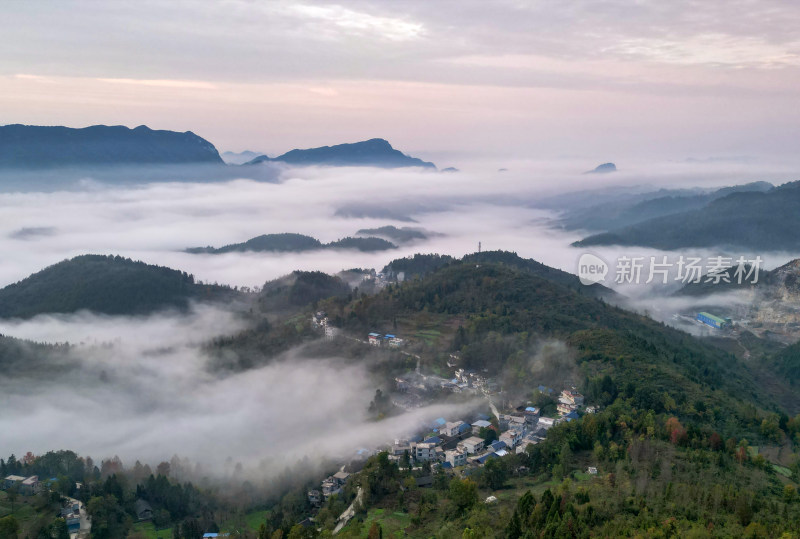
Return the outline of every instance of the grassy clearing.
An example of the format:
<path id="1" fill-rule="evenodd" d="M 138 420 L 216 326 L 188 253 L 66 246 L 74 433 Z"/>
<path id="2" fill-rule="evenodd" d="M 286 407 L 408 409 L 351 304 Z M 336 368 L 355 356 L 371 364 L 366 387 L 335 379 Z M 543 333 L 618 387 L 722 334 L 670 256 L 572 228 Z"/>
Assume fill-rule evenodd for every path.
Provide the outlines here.
<path id="1" fill-rule="evenodd" d="M 133 525 L 132 532 L 143 536 L 148 539 L 171 539 L 173 536 L 172 528 L 156 529 L 152 522 L 138 522 Z"/>
<path id="2" fill-rule="evenodd" d="M 371 509 L 368 513 L 360 529 L 360 537 L 366 538 L 370 528 L 374 522 L 379 522 L 383 532 L 383 537 L 406 537 L 405 529 L 411 525 L 411 515 L 401 512 L 391 512 L 384 509 Z"/>
<path id="3" fill-rule="evenodd" d="M 772 464 L 772 468 L 779 474 L 782 475 L 787 478 L 791 478 L 792 474 L 791 470 L 788 468 L 776 464 Z"/>
<path id="4" fill-rule="evenodd" d="M 249 529 L 254 530 L 258 530 L 261 524 L 265 522 L 268 511 L 264 510 L 249 513 L 245 516 L 245 520 L 247 525 Z"/>

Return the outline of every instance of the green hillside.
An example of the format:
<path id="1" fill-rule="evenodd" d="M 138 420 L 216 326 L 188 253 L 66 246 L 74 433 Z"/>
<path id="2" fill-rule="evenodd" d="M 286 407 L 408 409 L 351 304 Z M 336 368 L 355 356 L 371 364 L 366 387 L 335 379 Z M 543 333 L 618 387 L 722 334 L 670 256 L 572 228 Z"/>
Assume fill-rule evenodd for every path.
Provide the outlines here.
<path id="1" fill-rule="evenodd" d="M 186 308 L 190 300 L 211 300 L 228 298 L 234 295 L 233 290 L 223 287 L 195 283 L 193 276 L 184 272 L 116 256 L 82 255 L 50 266 L 16 283 L 0 289 L 0 318 L 27 318 L 44 313 L 69 313 L 84 310 L 107 314 L 144 314 L 166 308 Z"/>

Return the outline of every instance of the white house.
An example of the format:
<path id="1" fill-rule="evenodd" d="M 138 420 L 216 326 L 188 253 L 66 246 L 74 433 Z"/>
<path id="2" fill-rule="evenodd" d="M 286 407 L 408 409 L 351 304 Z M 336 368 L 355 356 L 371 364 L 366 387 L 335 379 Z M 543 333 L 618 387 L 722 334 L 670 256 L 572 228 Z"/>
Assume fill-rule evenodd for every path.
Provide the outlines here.
<path id="1" fill-rule="evenodd" d="M 463 421 L 457 421 L 455 422 L 449 422 L 445 424 L 445 426 L 440 429 L 440 433 L 446 436 L 453 437 L 457 436 L 460 432 L 461 426 L 465 424 Z"/>
<path id="2" fill-rule="evenodd" d="M 437 456 L 436 448 L 436 444 L 432 442 L 421 442 L 416 444 L 414 448 L 414 458 L 417 462 L 421 462 L 430 461 L 436 460 Z"/>
<path id="3" fill-rule="evenodd" d="M 500 435 L 499 440 L 505 443 L 507 447 L 512 448 L 519 444 L 523 437 L 523 431 L 516 429 L 510 429 Z"/>
<path id="4" fill-rule="evenodd" d="M 324 332 L 326 339 L 334 339 L 339 333 L 339 328 L 334 327 L 328 324 L 326 324 L 324 328 Z"/>
<path id="5" fill-rule="evenodd" d="M 545 429 L 549 429 L 555 425 L 556 419 L 552 418 L 544 417 L 540 417 L 538 422 L 538 426 Z"/>
<path id="6" fill-rule="evenodd" d="M 478 437 L 473 436 L 464 440 L 458 443 L 458 447 L 463 449 L 466 453 L 470 454 L 474 454 L 480 452 L 485 446 L 485 441 Z"/>
<path id="7" fill-rule="evenodd" d="M 381 335 L 373 332 L 368 334 L 368 343 L 373 346 L 381 346 Z"/>
<path id="8" fill-rule="evenodd" d="M 445 452 L 445 461 L 449 463 L 453 468 L 466 465 L 467 459 L 467 455 L 465 452 L 457 450 L 449 450 Z"/>
<path id="9" fill-rule="evenodd" d="M 323 496 L 326 501 L 332 496 L 338 494 L 342 493 L 342 488 L 336 481 L 331 478 L 328 478 L 321 483 L 321 487 Z"/>

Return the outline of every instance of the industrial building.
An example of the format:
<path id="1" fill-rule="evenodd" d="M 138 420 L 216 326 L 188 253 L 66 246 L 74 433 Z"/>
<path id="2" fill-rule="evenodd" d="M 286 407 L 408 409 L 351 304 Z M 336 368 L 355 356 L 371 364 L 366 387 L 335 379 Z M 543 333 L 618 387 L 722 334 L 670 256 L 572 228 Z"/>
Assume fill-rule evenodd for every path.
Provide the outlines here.
<path id="1" fill-rule="evenodd" d="M 732 323 L 731 318 L 721 318 L 706 312 L 701 312 L 697 314 L 696 320 L 700 322 L 715 328 L 718 329 L 723 329 L 729 327 Z"/>

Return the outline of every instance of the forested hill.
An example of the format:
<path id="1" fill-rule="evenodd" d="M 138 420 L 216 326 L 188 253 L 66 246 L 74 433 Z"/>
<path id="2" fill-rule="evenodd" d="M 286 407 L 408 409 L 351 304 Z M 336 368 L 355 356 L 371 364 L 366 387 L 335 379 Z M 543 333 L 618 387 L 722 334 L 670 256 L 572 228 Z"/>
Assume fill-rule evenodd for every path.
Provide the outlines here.
<path id="1" fill-rule="evenodd" d="M 124 126 L 97 125 L 79 129 L 57 126 L 0 125 L 0 167 L 27 168 L 41 168 L 67 166 L 110 165 L 173 164 L 201 163 L 224 164 L 213 144 L 191 132 L 179 132 L 151 129 L 144 125 L 131 129 Z"/>
<path id="2" fill-rule="evenodd" d="M 144 314 L 166 308 L 185 308 L 190 300 L 214 300 L 230 297 L 235 293 L 229 288 L 195 283 L 193 276 L 181 271 L 115 256 L 91 255 L 82 255 L 46 268 L 19 282 L 0 289 L 0 317 L 7 318 L 15 317 L 26 318 L 45 313 L 68 313 L 84 310 L 107 314 Z"/>
<path id="3" fill-rule="evenodd" d="M 593 297 L 612 298 L 617 295 L 614 291 L 598 283 L 589 286 L 583 285 L 575 275 L 546 265 L 532 259 L 525 259 L 513 252 L 505 251 L 485 251 L 466 255 L 459 260 L 447 255 L 429 254 L 416 254 L 410 257 L 393 260 L 382 269 L 384 273 L 394 273 L 403 272 L 406 278 L 421 277 L 454 263 L 485 264 L 499 264 L 525 271 L 546 279 L 571 289 L 581 294 Z"/>
<path id="4" fill-rule="evenodd" d="M 372 521 L 372 531 L 397 529 L 394 514 L 414 515 L 403 531 L 411 536 L 531 538 L 535 537 L 777 537 L 786 531 L 799 532 L 800 502 L 797 497 L 800 414 L 792 420 L 773 400 L 771 390 L 756 383 L 750 369 L 759 368 L 692 336 L 636 314 L 612 306 L 528 271 L 506 264 L 453 261 L 427 275 L 348 302 L 330 300 L 322 304 L 330 318 L 357 335 L 369 330 L 430 339 L 419 349 L 424 370 L 447 376 L 452 353 L 460 358 L 459 366 L 497 378 L 505 393 L 496 399 L 546 406 L 553 401 L 536 389 L 554 363 L 561 368 L 562 387 L 572 381 L 590 404 L 599 405 L 600 411 L 551 428 L 543 440 L 522 452 L 490 460 L 481 468 L 468 468 L 468 477 L 435 472 L 433 492 L 407 487 L 424 472 L 400 469 L 383 455 L 376 456 L 351 483 L 364 489 L 363 527 L 353 523 L 339 535 L 346 537 L 361 536 Z M 546 359 L 538 354 L 544 343 L 563 342 L 562 352 Z M 589 466 L 597 469 L 597 476 L 585 473 Z M 482 501 L 495 495 L 493 503 Z"/>
<path id="5" fill-rule="evenodd" d="M 662 249 L 695 248 L 721 246 L 760 250 L 779 250 L 800 251 L 800 237 L 795 232 L 800 224 L 800 214 L 797 210 L 800 205 L 800 182 L 791 182 L 765 192 L 736 192 L 712 201 L 702 208 L 651 219 L 625 227 L 590 236 L 574 244 L 580 246 L 607 245 L 646 246 Z"/>
<path id="6" fill-rule="evenodd" d="M 326 249 L 352 249 L 364 252 L 382 251 L 396 248 L 396 245 L 382 238 L 376 237 L 347 237 L 325 244 L 313 237 L 295 233 L 278 233 L 258 236 L 241 243 L 231 244 L 217 248 L 211 246 L 187 248 L 186 252 L 193 254 L 222 254 L 232 252 L 302 252 Z"/>
<path id="7" fill-rule="evenodd" d="M 618 308 L 526 270 L 504 264 L 453 262 L 421 279 L 388 288 L 374 296 L 365 296 L 345 305 L 330 302 L 324 306 L 330 317 L 356 332 L 376 331 L 412 335 L 423 327 L 441 332 L 440 351 L 459 352 L 466 368 L 488 371 L 502 377 L 508 385 L 524 386 L 535 381 L 529 362 L 531 351 L 544 339 L 560 339 L 574 352 L 581 379 L 608 373 L 624 383 L 628 397 L 660 412 L 696 401 L 706 402 L 710 406 L 723 406 L 734 414 L 748 407 L 775 408 L 770 395 L 755 383 L 747 367 L 731 355 L 689 335 L 640 315 Z"/>

